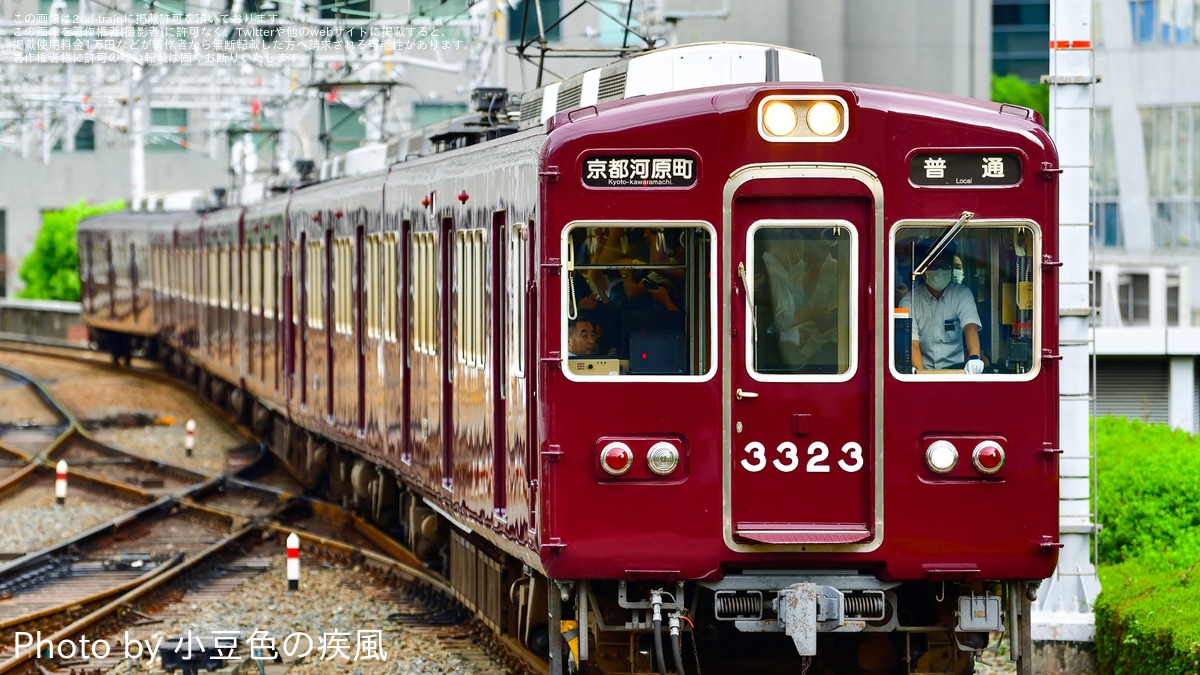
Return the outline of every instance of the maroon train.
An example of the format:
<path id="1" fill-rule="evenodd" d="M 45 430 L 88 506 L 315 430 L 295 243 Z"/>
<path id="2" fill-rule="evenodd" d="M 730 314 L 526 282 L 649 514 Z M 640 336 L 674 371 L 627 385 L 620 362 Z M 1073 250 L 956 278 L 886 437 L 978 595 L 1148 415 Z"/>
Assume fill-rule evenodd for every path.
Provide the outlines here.
<path id="1" fill-rule="evenodd" d="M 96 339 L 121 354 L 140 339 L 218 402 L 272 436 L 275 450 L 302 477 L 387 527 L 449 577 L 465 602 L 494 627 L 547 655 L 550 668 L 635 672 L 768 668 L 805 661 L 831 672 L 966 673 L 994 631 L 1009 630 L 1020 669 L 1028 671 L 1029 594 L 1055 567 L 1057 548 L 1057 155 L 1038 115 L 1024 108 L 883 87 L 821 82 L 819 61 L 806 54 L 756 45 L 718 44 L 660 50 L 526 94 L 519 114 L 489 99 L 479 112 L 416 134 L 403 145 L 414 150 L 383 172 L 306 186 L 255 205 L 197 214 L 117 214 L 90 219 L 79 227 L 84 315 Z M 976 311 L 982 373 L 928 354 L 916 372 L 912 353 L 922 305 L 907 306 L 939 252 L 954 259 L 957 302 Z M 954 352 L 941 322 L 922 336 Z M 974 323 L 958 316 L 944 321 L 947 335 Z"/>

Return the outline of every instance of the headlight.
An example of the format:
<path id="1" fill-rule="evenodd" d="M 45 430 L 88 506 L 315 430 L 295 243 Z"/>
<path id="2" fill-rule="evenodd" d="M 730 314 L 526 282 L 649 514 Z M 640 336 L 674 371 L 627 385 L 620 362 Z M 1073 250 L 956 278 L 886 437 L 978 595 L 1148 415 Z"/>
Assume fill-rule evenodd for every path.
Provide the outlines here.
<path id="1" fill-rule="evenodd" d="M 806 120 L 809 129 L 818 136 L 829 136 L 838 130 L 841 125 L 841 111 L 837 106 L 827 101 L 817 101 L 809 108 Z"/>
<path id="2" fill-rule="evenodd" d="M 845 137 L 848 129 L 847 103 L 839 97 L 827 95 L 777 95 L 765 98 L 760 104 L 757 125 L 760 136 L 769 142 L 833 142 Z M 799 123 L 803 118 L 804 124 Z"/>
<path id="3" fill-rule="evenodd" d="M 774 136 L 787 136 L 795 130 L 798 124 L 798 117 L 796 109 L 788 102 L 775 100 L 768 102 L 763 108 L 763 126 L 767 133 Z"/>

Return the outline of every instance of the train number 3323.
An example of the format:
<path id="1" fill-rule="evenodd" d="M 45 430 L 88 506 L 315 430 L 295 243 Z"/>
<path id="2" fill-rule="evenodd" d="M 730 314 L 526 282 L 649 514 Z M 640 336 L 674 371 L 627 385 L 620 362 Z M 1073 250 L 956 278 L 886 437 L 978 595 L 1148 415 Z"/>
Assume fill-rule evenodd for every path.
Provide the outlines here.
<path id="1" fill-rule="evenodd" d="M 858 442 L 847 442 L 841 448 L 842 458 L 832 462 L 828 445 L 819 441 L 809 444 L 807 451 L 808 460 L 805 466 L 805 473 L 830 473 L 834 462 L 843 472 L 856 473 L 864 467 L 863 448 Z M 743 449 L 750 456 L 741 460 L 742 467 L 749 472 L 757 473 L 767 468 L 769 463 L 778 471 L 789 474 L 800 467 L 799 449 L 795 443 L 788 441 L 780 443 L 774 450 L 780 457 L 768 461 L 766 447 L 760 442 L 755 441 L 747 444 Z"/>

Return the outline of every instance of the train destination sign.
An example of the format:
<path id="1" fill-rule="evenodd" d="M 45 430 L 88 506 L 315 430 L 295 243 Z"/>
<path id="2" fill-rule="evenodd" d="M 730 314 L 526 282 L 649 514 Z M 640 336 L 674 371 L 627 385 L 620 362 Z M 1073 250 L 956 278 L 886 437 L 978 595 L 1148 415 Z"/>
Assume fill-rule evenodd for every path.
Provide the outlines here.
<path id="1" fill-rule="evenodd" d="M 1020 157 L 1013 153 L 928 153 L 914 155 L 910 161 L 910 179 L 913 184 L 925 186 L 1006 185 L 1015 185 L 1021 180 L 1022 168 Z"/>
<path id="2" fill-rule="evenodd" d="M 637 156 L 630 155 L 591 155 L 584 158 L 582 173 L 583 183 L 590 187 L 652 188 L 663 187 L 688 187 L 696 184 L 696 158 L 686 155 Z"/>

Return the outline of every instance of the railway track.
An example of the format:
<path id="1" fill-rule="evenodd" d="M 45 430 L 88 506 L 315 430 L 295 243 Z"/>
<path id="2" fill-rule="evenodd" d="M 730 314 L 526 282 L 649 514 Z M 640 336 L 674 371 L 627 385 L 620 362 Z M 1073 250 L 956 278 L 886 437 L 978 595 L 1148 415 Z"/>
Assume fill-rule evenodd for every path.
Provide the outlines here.
<path id="1" fill-rule="evenodd" d="M 53 464 L 65 459 L 70 467 L 70 488 L 65 505 L 113 503 L 117 514 L 85 530 L 28 552 L 14 551 L 0 558 L 0 673 L 101 673 L 118 668 L 182 665 L 160 650 L 155 660 L 126 658 L 136 647 L 166 638 L 238 636 L 233 658 L 216 665 L 235 670 L 254 665 L 249 657 L 255 626 L 273 628 L 283 637 L 304 632 L 319 650 L 306 656 L 280 649 L 278 661 L 264 664 L 274 672 L 334 672 L 350 665 L 361 674 L 395 672 L 395 659 L 403 659 L 402 672 L 514 673 L 544 671 L 544 663 L 469 621 L 445 579 L 428 572 L 415 556 L 358 517 L 334 505 L 300 494 L 302 487 L 251 442 L 230 453 L 220 473 L 134 453 L 95 437 L 96 419 L 84 424 L 38 380 L 0 365 L 0 402 L 20 399 L 27 421 L 0 427 L 0 518 L 15 495 L 45 492 L 54 480 Z M 301 539 L 305 572 L 300 591 L 288 594 L 283 576 L 286 538 L 293 532 Z M 358 633 L 377 635 L 390 658 L 374 662 L 345 659 L 346 639 L 353 657 Z M 84 641 L 105 640 L 112 653 L 69 654 Z M 63 645 L 66 651 L 44 654 L 47 645 Z M 28 644 L 39 633 L 46 642 Z M 59 349 L 54 359 L 71 358 Z"/>

